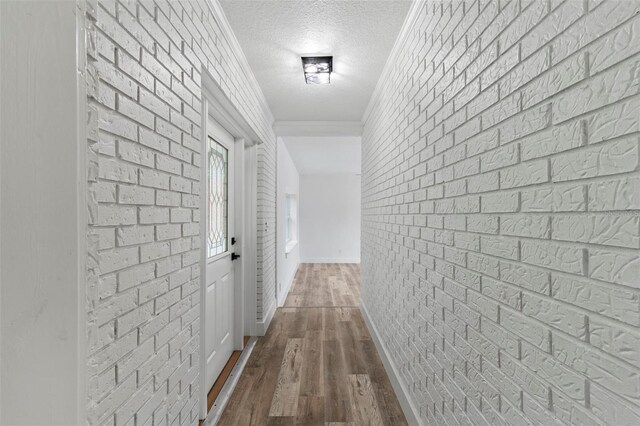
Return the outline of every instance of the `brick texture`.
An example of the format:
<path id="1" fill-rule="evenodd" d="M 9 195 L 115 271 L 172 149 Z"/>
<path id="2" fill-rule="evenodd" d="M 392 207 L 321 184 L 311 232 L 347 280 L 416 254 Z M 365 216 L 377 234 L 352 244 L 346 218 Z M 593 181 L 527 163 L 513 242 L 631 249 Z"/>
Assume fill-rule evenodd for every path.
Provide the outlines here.
<path id="1" fill-rule="evenodd" d="M 640 425 L 640 153 L 640 3 L 636 1 L 586 1 L 467 0 L 422 2 L 393 54 L 391 66 L 382 77 L 365 120 L 363 143 L 363 183 L 362 298 L 424 424 L 579 424 Z"/>
<path id="2" fill-rule="evenodd" d="M 88 18 L 86 55 L 88 168 L 90 225 L 88 232 L 88 361 L 88 423 L 94 425 L 152 425 L 197 424 L 199 409 L 200 269 L 200 172 L 204 159 L 200 151 L 202 94 L 201 73 L 205 68 L 262 139 L 258 155 L 258 322 L 275 302 L 275 139 L 270 112 L 263 107 L 262 94 L 246 75 L 220 23 L 221 19 L 208 0 L 183 2 L 90 0 L 77 2 Z"/>

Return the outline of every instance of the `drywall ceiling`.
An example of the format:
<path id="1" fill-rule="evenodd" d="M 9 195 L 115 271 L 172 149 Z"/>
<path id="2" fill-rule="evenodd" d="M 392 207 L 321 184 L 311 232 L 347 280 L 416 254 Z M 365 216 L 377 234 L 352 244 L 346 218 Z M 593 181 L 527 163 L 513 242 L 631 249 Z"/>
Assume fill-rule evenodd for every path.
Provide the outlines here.
<path id="1" fill-rule="evenodd" d="M 300 175 L 319 174 L 361 174 L 361 138 L 352 136 L 342 137 L 286 137 L 282 138 L 291 157 Z"/>
<path id="2" fill-rule="evenodd" d="M 276 121 L 336 121 L 361 119 L 382 70 L 403 23 L 411 3 L 409 0 L 296 0 L 221 0 L 220 2 L 234 32 L 263 91 Z M 305 85 L 300 56 L 333 55 L 334 72 L 329 85 Z"/>

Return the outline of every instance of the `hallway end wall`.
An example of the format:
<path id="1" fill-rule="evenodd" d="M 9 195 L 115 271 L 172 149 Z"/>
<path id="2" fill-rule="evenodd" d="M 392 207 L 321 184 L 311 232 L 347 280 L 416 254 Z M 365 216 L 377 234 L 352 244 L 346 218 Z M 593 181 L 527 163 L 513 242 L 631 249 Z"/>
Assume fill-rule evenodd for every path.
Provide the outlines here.
<path id="1" fill-rule="evenodd" d="M 282 305 L 291 286 L 300 262 L 299 221 L 300 176 L 284 142 L 278 137 L 277 148 L 277 185 L 278 189 L 277 198 L 277 210 L 278 214 L 277 223 L 277 254 L 278 304 Z M 295 239 L 299 242 L 286 253 L 286 246 L 287 246 L 285 233 L 286 219 L 286 196 L 289 194 L 296 196 L 296 226 Z"/>
<path id="2" fill-rule="evenodd" d="M 96 1 L 87 3 L 89 19 L 87 57 L 88 108 L 89 202 L 90 219 L 88 289 L 88 423 L 92 425 L 161 424 L 195 424 L 199 416 L 200 328 L 200 222 L 205 216 L 200 210 L 200 174 L 207 157 L 201 150 L 202 72 L 208 73 L 263 142 L 258 148 L 257 251 L 257 324 L 275 304 L 275 216 L 276 140 L 272 128 L 273 118 L 217 1 L 168 2 L 163 0 L 144 2 Z"/>
<path id="3" fill-rule="evenodd" d="M 318 174 L 316 175 L 300 175 L 300 249 L 301 263 L 360 263 L 360 249 L 361 179 L 359 175 L 353 174 Z"/>
<path id="4" fill-rule="evenodd" d="M 362 301 L 396 371 L 423 424 L 640 424 L 640 256 L 640 166 L 640 57 L 636 35 L 640 32 L 640 3 L 631 1 L 511 1 L 415 2 L 366 113 L 363 138 L 362 224 L 363 228 Z"/>

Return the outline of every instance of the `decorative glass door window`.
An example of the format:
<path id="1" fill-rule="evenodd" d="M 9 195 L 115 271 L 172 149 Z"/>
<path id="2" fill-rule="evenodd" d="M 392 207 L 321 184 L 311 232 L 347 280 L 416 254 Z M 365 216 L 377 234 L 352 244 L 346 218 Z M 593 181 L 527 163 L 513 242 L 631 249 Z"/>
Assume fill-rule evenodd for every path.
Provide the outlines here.
<path id="1" fill-rule="evenodd" d="M 228 250 L 228 150 L 222 145 L 209 136 L 208 153 L 208 234 L 207 241 L 208 257 L 212 257 L 223 253 Z"/>

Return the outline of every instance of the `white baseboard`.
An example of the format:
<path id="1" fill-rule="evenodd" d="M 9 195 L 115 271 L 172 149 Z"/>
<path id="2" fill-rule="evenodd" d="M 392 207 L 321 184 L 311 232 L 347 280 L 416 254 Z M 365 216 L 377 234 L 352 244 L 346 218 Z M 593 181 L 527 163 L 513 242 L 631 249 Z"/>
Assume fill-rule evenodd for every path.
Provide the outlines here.
<path id="1" fill-rule="evenodd" d="M 258 321 L 256 324 L 256 330 L 257 336 L 263 336 L 265 335 L 267 331 L 271 321 L 275 313 L 277 307 L 275 305 L 266 315 L 262 321 Z"/>
<path id="2" fill-rule="evenodd" d="M 381 339 L 376 327 L 371 318 L 364 302 L 360 299 L 361 312 L 378 351 L 383 364 L 408 423 L 412 425 L 421 425 L 419 418 L 419 411 L 410 398 L 409 393 L 405 385 L 393 360 L 391 359 L 387 350 Z"/>
<path id="3" fill-rule="evenodd" d="M 321 264 L 326 263 L 360 263 L 360 258 L 309 258 L 305 259 L 301 259 L 300 263 L 319 263 Z"/>
<path id="4" fill-rule="evenodd" d="M 285 282 L 285 286 L 283 290 L 279 296 L 278 304 L 278 308 L 284 306 L 285 301 L 295 279 L 296 274 L 298 270 L 300 264 L 298 263 L 293 273 L 289 279 Z"/>

